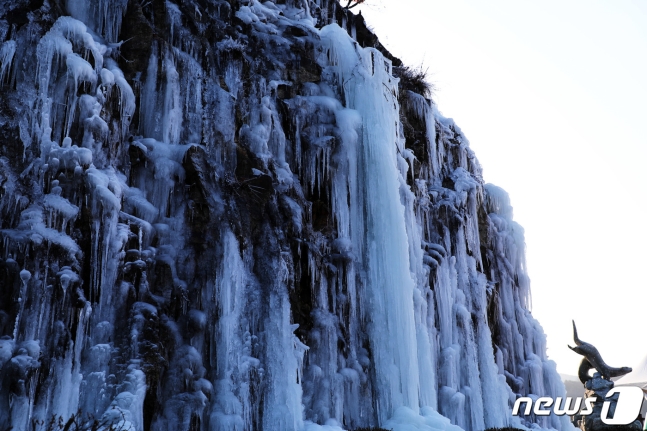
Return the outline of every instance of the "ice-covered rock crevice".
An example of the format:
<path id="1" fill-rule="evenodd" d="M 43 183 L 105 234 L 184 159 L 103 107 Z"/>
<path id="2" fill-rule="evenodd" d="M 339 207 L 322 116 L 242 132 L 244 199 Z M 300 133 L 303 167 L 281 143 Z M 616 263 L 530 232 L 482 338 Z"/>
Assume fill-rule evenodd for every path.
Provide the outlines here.
<path id="1" fill-rule="evenodd" d="M 564 394 L 553 363 L 546 358 L 544 333 L 530 314 L 522 228 L 514 222 L 506 192 L 483 182 L 480 167 L 460 129 L 423 96 L 403 89 L 398 64 L 360 21 L 333 1 L 181 0 L 12 1 L 0 4 L 0 290 L 0 429 L 48 429 L 49 423 L 74 423 L 77 429 L 267 431 L 346 430 L 375 425 L 397 430 L 480 430 L 508 425 L 568 429 L 568 420 L 554 416 L 518 419 L 509 413 L 516 397 Z"/>

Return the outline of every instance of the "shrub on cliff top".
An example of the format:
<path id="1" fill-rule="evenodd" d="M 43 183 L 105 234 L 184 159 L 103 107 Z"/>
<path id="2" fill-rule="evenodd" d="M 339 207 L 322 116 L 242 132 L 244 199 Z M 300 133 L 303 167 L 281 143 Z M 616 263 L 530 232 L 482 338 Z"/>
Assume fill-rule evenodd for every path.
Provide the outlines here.
<path id="1" fill-rule="evenodd" d="M 408 66 L 402 66 L 398 67 L 393 67 L 393 75 L 400 79 L 399 86 L 400 92 L 408 90 L 421 95 L 427 98 L 432 98 L 435 89 L 433 84 L 430 83 L 427 79 L 428 71 L 421 66 L 415 69 Z"/>

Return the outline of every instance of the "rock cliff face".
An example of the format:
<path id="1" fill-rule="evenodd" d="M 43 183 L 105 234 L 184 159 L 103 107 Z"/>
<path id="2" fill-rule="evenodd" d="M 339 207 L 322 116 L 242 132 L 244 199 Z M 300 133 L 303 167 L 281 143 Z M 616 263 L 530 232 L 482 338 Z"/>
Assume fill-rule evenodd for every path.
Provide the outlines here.
<path id="1" fill-rule="evenodd" d="M 529 313 L 529 284 L 524 264 L 523 230 L 514 222 L 506 193 L 483 182 L 479 165 L 459 128 L 420 93 L 407 70 L 386 52 L 360 19 L 344 11 L 334 1 L 180 0 L 8 0 L 0 8 L 0 430 L 66 429 L 279 431 L 351 429 L 379 425 L 396 430 L 461 428 L 470 431 L 519 423 L 509 412 L 516 395 L 563 395 L 563 388 L 552 363 L 546 360 L 544 332 Z M 565 430 L 569 422 L 553 416 L 523 420 Z"/>

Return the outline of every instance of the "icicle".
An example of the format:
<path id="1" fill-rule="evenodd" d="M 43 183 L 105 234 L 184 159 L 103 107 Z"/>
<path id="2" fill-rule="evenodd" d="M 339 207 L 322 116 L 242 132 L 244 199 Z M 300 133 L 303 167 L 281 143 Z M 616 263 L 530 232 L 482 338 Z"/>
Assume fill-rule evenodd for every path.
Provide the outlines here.
<path id="1" fill-rule="evenodd" d="M 4 42 L 0 48 L 0 87 L 5 83 L 5 78 L 9 83 L 11 80 L 11 69 L 14 55 L 15 55 L 17 44 L 15 40 L 9 40 Z"/>
<path id="2" fill-rule="evenodd" d="M 164 105 L 162 121 L 162 141 L 175 144 L 179 143 L 182 126 L 183 117 L 182 106 L 180 102 L 180 88 L 179 75 L 176 69 L 174 60 L 170 52 L 167 52 L 163 61 L 164 72 L 166 76 L 166 89 L 164 97 Z"/>
<path id="3" fill-rule="evenodd" d="M 211 419 L 216 426 L 218 431 L 233 431 L 252 427 L 250 421 L 252 414 L 249 395 L 243 392 L 241 397 L 236 396 L 232 376 L 239 373 L 242 380 L 248 382 L 250 373 L 259 367 L 260 363 L 258 359 L 251 357 L 251 349 L 245 348 L 245 338 L 238 325 L 242 316 L 245 300 L 246 268 L 240 256 L 238 243 L 232 232 L 226 232 L 223 237 L 224 247 L 224 253 L 219 273 L 217 286 L 210 286 L 211 291 L 204 294 L 209 303 L 216 302 L 214 306 L 218 311 L 219 318 L 217 330 L 214 335 L 213 348 L 215 358 L 217 398 L 212 408 Z"/>
<path id="4" fill-rule="evenodd" d="M 111 42 L 115 42 L 121 28 L 121 23 L 128 4 L 127 0 L 66 0 L 66 6 L 67 10 L 71 16 L 90 25 L 92 29 L 101 35 L 107 40 Z"/>

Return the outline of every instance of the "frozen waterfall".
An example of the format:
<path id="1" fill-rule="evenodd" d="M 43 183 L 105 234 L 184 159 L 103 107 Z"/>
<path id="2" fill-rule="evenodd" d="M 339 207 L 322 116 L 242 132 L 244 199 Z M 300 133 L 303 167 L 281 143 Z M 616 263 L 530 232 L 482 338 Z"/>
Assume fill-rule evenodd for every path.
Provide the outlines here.
<path id="1" fill-rule="evenodd" d="M 572 429 L 567 417 L 512 417 L 511 409 L 517 397 L 563 396 L 564 390 L 553 362 L 547 359 L 544 332 L 531 315 L 529 282 L 525 265 L 523 229 L 513 221 L 508 195 L 496 186 L 483 184 L 480 166 L 459 127 L 424 96 L 407 90 L 402 65 L 380 45 L 361 20 L 330 0 L 152 0 L 68 0 L 62 2 L 10 0 L 0 6 L 0 290 L 0 428 L 13 430 L 340 431 L 372 426 L 401 431 L 476 431 L 505 426 Z"/>

